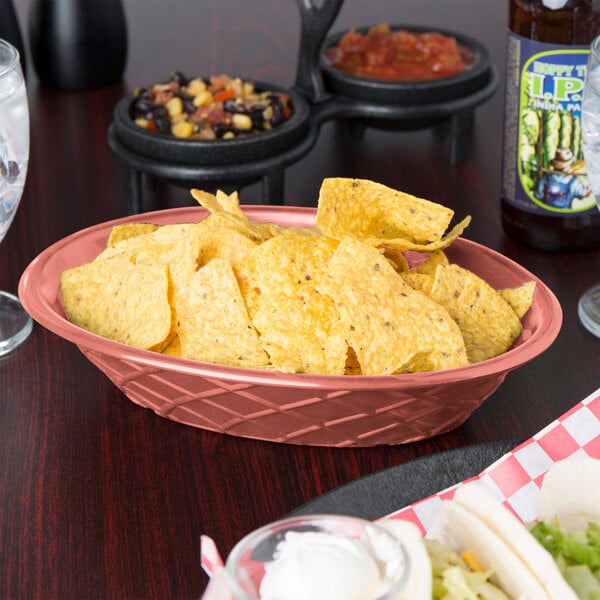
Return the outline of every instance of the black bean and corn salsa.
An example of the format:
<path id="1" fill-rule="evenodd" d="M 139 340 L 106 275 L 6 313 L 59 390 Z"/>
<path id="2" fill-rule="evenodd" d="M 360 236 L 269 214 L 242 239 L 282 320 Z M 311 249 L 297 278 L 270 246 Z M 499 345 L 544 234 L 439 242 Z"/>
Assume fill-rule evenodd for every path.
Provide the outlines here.
<path id="1" fill-rule="evenodd" d="M 285 122 L 294 113 L 289 95 L 278 91 L 257 91 L 253 82 L 221 75 L 205 79 L 201 77 L 187 78 L 181 73 L 173 72 L 168 81 L 136 89 L 134 93 L 130 114 L 138 127 L 180 138 L 205 140 L 218 139 L 232 139 L 271 130 Z"/>

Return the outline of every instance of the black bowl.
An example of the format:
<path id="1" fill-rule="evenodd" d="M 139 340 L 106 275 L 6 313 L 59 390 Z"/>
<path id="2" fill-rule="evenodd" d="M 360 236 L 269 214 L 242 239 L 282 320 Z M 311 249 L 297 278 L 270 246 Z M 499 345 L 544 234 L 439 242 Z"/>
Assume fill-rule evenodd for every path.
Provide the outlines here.
<path id="1" fill-rule="evenodd" d="M 134 100 L 133 95 L 129 95 L 119 101 L 114 109 L 114 124 L 117 135 L 122 144 L 140 155 L 172 164 L 185 164 L 199 166 L 220 166 L 252 162 L 275 156 L 287 150 L 300 142 L 306 134 L 309 126 L 310 107 L 305 99 L 293 90 L 277 86 L 273 84 L 254 81 L 255 87 L 259 92 L 268 90 L 285 93 L 290 96 L 294 112 L 289 119 L 272 130 L 232 139 L 201 140 L 178 138 L 165 134 L 149 131 L 136 125 L 131 117 L 130 110 Z"/>
<path id="2" fill-rule="evenodd" d="M 337 44 L 347 31 L 339 32 L 328 36 L 325 40 L 320 58 L 320 65 L 326 88 L 333 94 L 370 103 L 393 104 L 424 104 L 445 102 L 465 97 L 479 90 L 488 84 L 492 76 L 489 52 L 479 41 L 463 34 L 438 28 L 410 25 L 389 25 L 392 30 L 402 29 L 417 33 L 433 31 L 456 39 L 460 48 L 472 56 L 473 60 L 462 73 L 444 78 L 422 81 L 400 82 L 366 78 L 352 75 L 333 67 L 325 56 L 326 49 Z M 370 25 L 354 29 L 364 35 L 369 31 Z"/>

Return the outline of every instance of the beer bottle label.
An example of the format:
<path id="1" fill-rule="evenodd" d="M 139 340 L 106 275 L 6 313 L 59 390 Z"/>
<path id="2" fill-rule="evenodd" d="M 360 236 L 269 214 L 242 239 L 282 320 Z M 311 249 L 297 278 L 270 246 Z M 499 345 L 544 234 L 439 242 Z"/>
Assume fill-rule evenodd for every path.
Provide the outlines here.
<path id="1" fill-rule="evenodd" d="M 524 211 L 540 214 L 578 213 L 595 208 L 595 200 L 586 178 L 582 151 L 581 116 L 583 88 L 590 47 L 580 46 L 562 46 L 534 41 L 508 31 L 505 112 L 504 151 L 502 173 L 502 196 L 507 202 Z"/>

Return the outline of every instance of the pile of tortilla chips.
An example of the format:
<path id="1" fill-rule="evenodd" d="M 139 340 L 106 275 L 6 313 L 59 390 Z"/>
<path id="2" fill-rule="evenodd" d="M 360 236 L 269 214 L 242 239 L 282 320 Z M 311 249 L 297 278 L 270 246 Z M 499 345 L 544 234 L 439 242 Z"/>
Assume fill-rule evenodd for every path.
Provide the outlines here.
<path id="1" fill-rule="evenodd" d="M 481 361 L 505 352 L 521 332 L 521 318 L 533 303 L 534 282 L 515 289 L 496 291 L 474 273 L 448 262 L 443 250 L 457 238 L 470 222 L 468 217 L 444 235 L 454 214 L 450 209 L 367 180 L 336 178 L 324 180 L 320 192 L 315 228 L 297 228 L 248 220 L 240 208 L 237 195 L 211 194 L 192 189 L 192 196 L 210 212 L 201 222 L 163 225 L 144 223 L 114 226 L 105 249 L 94 261 L 62 272 L 61 293 L 67 318 L 76 325 L 107 338 L 144 349 L 224 365 L 302 373 L 338 375 L 378 375 L 447 369 Z M 407 266 L 405 251 L 428 253 L 427 258 L 414 268 Z"/>

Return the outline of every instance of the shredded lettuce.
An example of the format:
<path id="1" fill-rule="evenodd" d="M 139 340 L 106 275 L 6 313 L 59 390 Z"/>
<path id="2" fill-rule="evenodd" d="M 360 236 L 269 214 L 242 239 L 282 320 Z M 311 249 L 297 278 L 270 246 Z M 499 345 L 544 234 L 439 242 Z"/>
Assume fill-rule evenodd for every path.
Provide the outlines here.
<path id="1" fill-rule="evenodd" d="M 600 529 L 596 523 L 589 523 L 587 530 L 574 532 L 566 534 L 562 532 L 556 523 L 537 522 L 530 527 L 531 532 L 542 546 L 553 556 L 567 581 L 581 600 L 600 600 Z"/>
<path id="2" fill-rule="evenodd" d="M 425 543 L 432 563 L 433 585 L 433 600 L 508 600 L 508 596 L 489 581 L 494 571 L 488 570 L 477 572 L 471 571 L 466 563 L 453 549 L 446 545 L 438 542 L 426 539 Z"/>
<path id="3" fill-rule="evenodd" d="M 565 568 L 565 578 L 567 582 L 573 589 L 579 598 L 583 600 L 600 600 L 600 581 L 594 575 L 587 565 L 570 565 Z"/>

